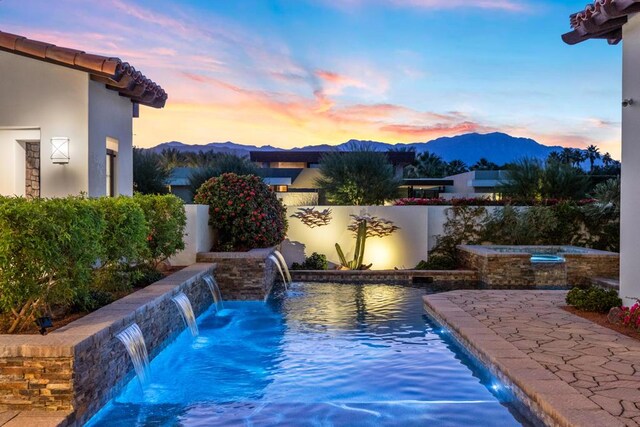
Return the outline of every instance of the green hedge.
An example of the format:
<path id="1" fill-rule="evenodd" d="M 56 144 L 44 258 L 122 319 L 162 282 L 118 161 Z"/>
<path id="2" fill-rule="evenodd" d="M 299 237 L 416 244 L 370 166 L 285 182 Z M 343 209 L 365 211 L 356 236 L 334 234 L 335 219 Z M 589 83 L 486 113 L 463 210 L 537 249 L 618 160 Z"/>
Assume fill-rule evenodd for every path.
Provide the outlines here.
<path id="1" fill-rule="evenodd" d="M 72 305 L 91 306 L 90 299 L 98 291 L 118 289 L 123 290 L 138 282 L 162 261 L 185 247 L 182 240 L 186 219 L 183 204 L 175 196 L 138 196 L 90 199 L 79 197 L 28 200 L 23 198 L 0 197 L 0 314 L 4 313 L 10 320 L 9 332 L 19 331 L 52 305 Z"/>

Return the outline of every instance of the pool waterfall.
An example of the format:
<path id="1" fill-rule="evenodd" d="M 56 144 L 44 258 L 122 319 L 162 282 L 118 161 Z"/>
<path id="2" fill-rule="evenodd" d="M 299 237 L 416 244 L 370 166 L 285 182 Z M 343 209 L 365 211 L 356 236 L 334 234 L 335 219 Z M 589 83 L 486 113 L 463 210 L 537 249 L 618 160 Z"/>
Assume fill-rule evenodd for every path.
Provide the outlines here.
<path id="1" fill-rule="evenodd" d="M 202 278 L 207 285 L 212 295 L 214 302 L 215 308 L 217 313 L 224 309 L 223 301 L 222 297 L 221 292 L 217 283 L 212 275 L 207 275 Z"/>
<path id="2" fill-rule="evenodd" d="M 280 262 L 276 256 L 272 254 L 273 255 L 269 255 L 268 259 L 272 261 L 275 265 L 282 279 L 285 289 L 286 291 L 288 288 L 288 283 L 286 279 L 282 268 Z"/>
<path id="3" fill-rule="evenodd" d="M 183 292 L 179 292 L 176 296 L 172 298 L 172 299 L 177 306 L 183 319 L 185 323 L 188 327 L 193 337 L 199 336 L 198 326 L 196 322 L 196 318 L 191 304 L 187 296 Z"/>
<path id="4" fill-rule="evenodd" d="M 141 330 L 137 324 L 134 323 L 115 336 L 125 347 L 133 364 L 136 375 L 141 386 L 144 388 L 149 378 L 149 357 L 145 341 Z"/>
<path id="5" fill-rule="evenodd" d="M 282 268 L 283 269 L 289 284 L 291 284 L 292 280 L 290 272 L 288 268 L 288 266 L 284 257 L 278 250 L 274 250 L 273 253 L 279 261 Z"/>

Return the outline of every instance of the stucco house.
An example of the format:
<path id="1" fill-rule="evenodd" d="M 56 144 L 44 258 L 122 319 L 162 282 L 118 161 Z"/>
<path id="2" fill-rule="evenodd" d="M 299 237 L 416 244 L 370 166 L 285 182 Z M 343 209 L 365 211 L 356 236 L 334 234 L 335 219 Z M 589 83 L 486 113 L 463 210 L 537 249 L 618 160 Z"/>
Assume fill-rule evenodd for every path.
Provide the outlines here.
<path id="1" fill-rule="evenodd" d="M 127 63 L 115 58 L 95 55 L 34 40 L 0 31 L 0 143 L 0 194 L 33 197 L 59 197 L 83 192 L 91 196 L 118 195 L 131 195 L 133 190 L 132 173 L 132 118 L 138 116 L 139 104 L 159 109 L 165 105 L 167 94 L 162 88 Z"/>
<path id="2" fill-rule="evenodd" d="M 627 304 L 633 302 L 635 298 L 640 298 L 640 229 L 638 215 L 640 211 L 640 196 L 637 187 L 640 182 L 640 0 L 597 0 L 570 17 L 571 31 L 562 36 L 565 42 L 572 45 L 591 39 L 603 39 L 614 45 L 624 40 L 623 46 L 622 105 L 622 172 L 621 217 L 620 294 Z"/>

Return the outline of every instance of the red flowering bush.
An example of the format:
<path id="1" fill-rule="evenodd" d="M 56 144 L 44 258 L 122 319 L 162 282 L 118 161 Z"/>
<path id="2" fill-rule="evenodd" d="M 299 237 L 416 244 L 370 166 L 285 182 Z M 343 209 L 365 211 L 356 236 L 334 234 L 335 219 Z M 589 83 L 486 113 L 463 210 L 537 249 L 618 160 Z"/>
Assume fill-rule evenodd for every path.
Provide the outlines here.
<path id="1" fill-rule="evenodd" d="M 637 300 L 635 304 L 630 307 L 623 306 L 619 308 L 619 311 L 616 310 L 616 318 L 614 322 L 633 328 L 640 331 L 640 300 Z"/>
<path id="2" fill-rule="evenodd" d="M 216 243 L 214 249 L 224 251 L 246 251 L 251 249 L 269 247 L 281 243 L 285 236 L 287 229 L 286 210 L 275 194 L 259 177 L 252 175 L 239 175 L 228 173 L 207 181 L 198 189 L 194 198 L 196 203 L 210 205 L 210 223 L 216 231 Z"/>

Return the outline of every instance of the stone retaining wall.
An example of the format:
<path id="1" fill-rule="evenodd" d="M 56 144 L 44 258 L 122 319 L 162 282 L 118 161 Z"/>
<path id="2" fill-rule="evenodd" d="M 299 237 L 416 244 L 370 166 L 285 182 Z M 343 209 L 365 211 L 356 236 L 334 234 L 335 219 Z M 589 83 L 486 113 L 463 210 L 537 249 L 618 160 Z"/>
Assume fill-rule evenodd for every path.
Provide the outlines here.
<path id="1" fill-rule="evenodd" d="M 213 252 L 199 253 L 197 257 L 198 262 L 216 263 L 217 267 L 216 272 L 216 279 L 224 300 L 263 300 L 269 293 L 278 274 L 276 265 L 267 258 L 273 253 L 274 248 L 265 248 L 263 249 L 256 249 L 246 252 Z"/>
<path id="2" fill-rule="evenodd" d="M 151 359 L 186 328 L 172 297 L 182 291 L 189 297 L 196 315 L 205 311 L 213 302 L 210 292 L 202 277 L 213 272 L 216 266 L 209 264 L 195 264 L 168 277 L 96 311 L 45 336 L 35 335 L 0 335 L 0 410 L 31 410 L 72 411 L 66 421 L 66 425 L 82 425 L 119 391 L 134 376 L 133 367 L 125 348 L 117 339 L 116 335 L 134 322 L 138 324 L 143 333 Z"/>
<path id="3" fill-rule="evenodd" d="M 297 270 L 291 272 L 294 281 L 309 282 L 357 283 L 383 283 L 404 284 L 423 283 L 426 281 L 432 282 L 433 284 L 467 286 L 474 286 L 478 284 L 478 275 L 476 271 L 468 270 L 454 270 L 448 271 L 426 270 L 368 270 L 364 271 L 352 270 L 326 270 L 322 271 L 314 270 Z"/>

